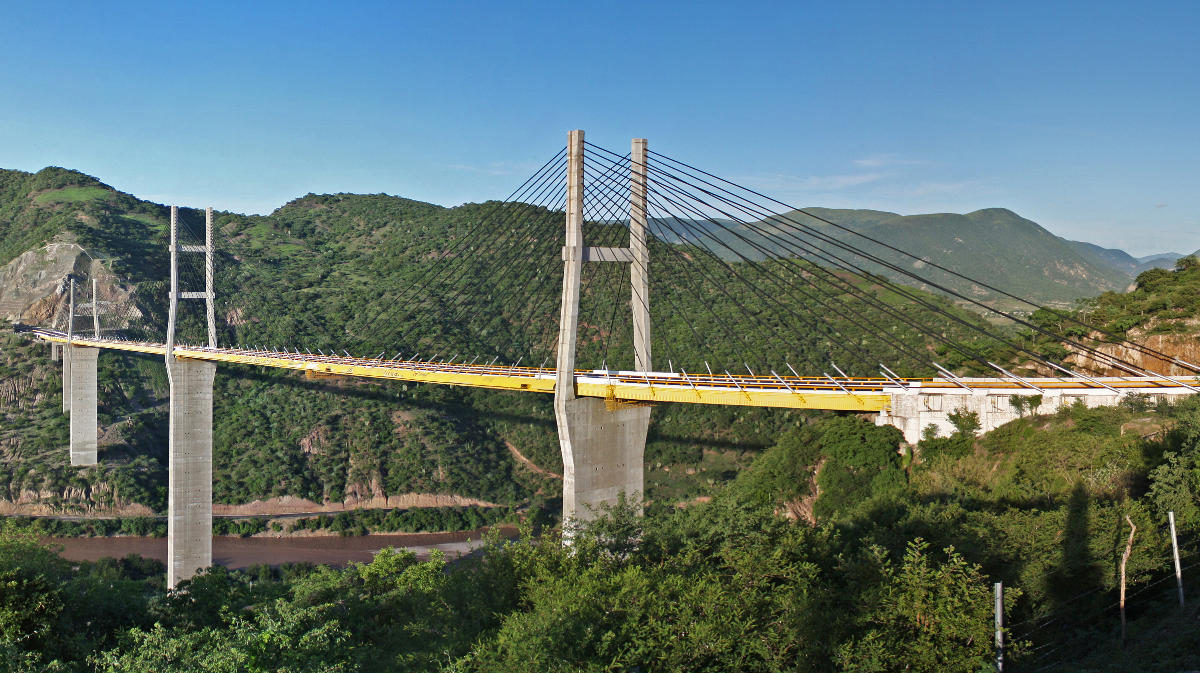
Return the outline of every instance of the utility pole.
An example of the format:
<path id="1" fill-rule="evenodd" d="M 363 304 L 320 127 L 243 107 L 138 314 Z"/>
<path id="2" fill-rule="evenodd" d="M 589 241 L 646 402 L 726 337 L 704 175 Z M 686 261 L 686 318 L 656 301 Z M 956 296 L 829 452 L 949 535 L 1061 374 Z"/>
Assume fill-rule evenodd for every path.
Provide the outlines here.
<path id="1" fill-rule="evenodd" d="M 1004 644 L 1003 625 L 1004 621 L 1003 614 L 1003 582 L 995 582 L 994 587 L 995 658 L 996 670 L 1002 673 L 1004 669 Z"/>

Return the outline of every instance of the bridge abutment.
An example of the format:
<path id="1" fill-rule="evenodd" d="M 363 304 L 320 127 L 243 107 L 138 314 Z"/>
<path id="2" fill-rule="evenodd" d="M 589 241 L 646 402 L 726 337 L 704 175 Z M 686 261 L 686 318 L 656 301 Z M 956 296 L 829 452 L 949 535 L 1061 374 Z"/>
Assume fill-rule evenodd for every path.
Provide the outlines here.
<path id="1" fill-rule="evenodd" d="M 1012 399 L 1016 397 L 1031 397 L 1032 391 L 1020 394 L 979 391 L 969 393 L 964 390 L 962 394 L 906 392 L 891 394 L 891 408 L 880 412 L 876 419 L 876 425 L 890 425 L 899 429 L 904 435 L 905 441 L 914 444 L 920 440 L 926 427 L 932 425 L 938 428 L 938 436 L 948 436 L 956 430 L 949 416 L 956 412 L 972 412 L 977 414 L 980 425 L 979 433 L 986 433 L 1020 417 L 1021 413 L 1013 406 Z M 1122 397 L 1113 391 L 1092 389 L 1066 393 L 1045 392 L 1037 408 L 1026 409 L 1025 413 L 1050 414 L 1065 406 L 1081 403 L 1089 407 L 1112 406 L 1120 403 Z M 1176 397 L 1192 394 L 1190 390 L 1180 388 L 1179 392 L 1161 392 L 1149 393 L 1153 398 Z"/>
<path id="2" fill-rule="evenodd" d="M 167 363 L 171 389 L 169 429 L 169 450 L 167 586 L 172 589 L 182 580 L 191 578 L 197 571 L 212 565 L 212 450 L 213 386 L 216 370 L 216 363 L 182 359 Z"/>
<path id="3" fill-rule="evenodd" d="M 98 403 L 97 366 L 99 348 L 69 346 L 64 349 L 64 399 L 70 416 L 69 446 L 71 466 L 87 466 L 97 464 L 98 434 L 97 407 Z"/>

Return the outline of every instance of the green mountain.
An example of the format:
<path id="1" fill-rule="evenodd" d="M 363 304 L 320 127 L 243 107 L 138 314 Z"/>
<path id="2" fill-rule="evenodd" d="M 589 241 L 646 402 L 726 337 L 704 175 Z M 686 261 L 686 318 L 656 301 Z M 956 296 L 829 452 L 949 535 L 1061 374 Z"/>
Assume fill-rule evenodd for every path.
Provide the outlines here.
<path id="1" fill-rule="evenodd" d="M 1166 253 L 1136 258 L 1123 251 L 1060 238 L 1037 224 L 1006 209 L 992 208 L 965 214 L 944 213 L 903 216 L 889 211 L 813 208 L 742 225 L 726 219 L 662 219 L 650 223 L 666 241 L 699 241 L 714 247 L 724 258 L 760 260 L 780 255 L 801 257 L 826 265 L 854 266 L 904 284 L 936 292 L 935 284 L 997 308 L 1027 310 L 1028 306 L 982 285 L 972 283 L 930 266 L 929 260 L 1000 290 L 1046 305 L 1065 308 L 1080 298 L 1129 288 L 1139 273 L 1154 268 L 1169 268 L 1184 254 Z M 888 246 L 909 252 L 918 259 L 894 251 Z M 974 306 L 964 300 L 956 300 L 966 306 Z"/>
<path id="2" fill-rule="evenodd" d="M 1003 208 L 991 208 L 964 214 L 947 213 L 904 216 L 880 211 L 813 208 L 804 211 L 851 229 L 880 242 L 906 251 L 922 259 L 913 259 L 799 212 L 789 215 L 828 236 L 860 249 L 897 268 L 889 268 L 881 263 L 868 263 L 863 266 L 897 281 L 931 290 L 930 286 L 904 274 L 912 273 L 998 308 L 1015 307 L 1011 301 L 985 287 L 967 282 L 926 264 L 931 260 L 953 271 L 984 282 L 996 288 L 1044 304 L 1068 306 L 1075 300 L 1107 291 L 1122 291 L 1131 283 L 1132 275 L 1098 259 L 1086 257 L 1067 241 L 1056 236 L 1034 222 Z"/>
<path id="3" fill-rule="evenodd" d="M 539 364 L 552 356 L 561 273 L 561 215 L 523 204 L 467 204 L 452 209 L 387 195 L 309 194 L 264 217 L 216 213 L 220 343 L 380 353 Z M 303 379 L 290 373 L 231 367 L 220 369 L 216 391 L 215 502 L 228 507 L 274 498 L 303 498 L 318 506 L 334 503 L 380 506 L 415 496 L 450 496 L 455 503 L 555 509 L 561 466 L 549 397 L 449 388 Z M 764 294 L 783 261 L 740 271 L 748 282 L 737 288 L 717 261 L 688 248 L 654 240 L 652 254 L 663 263 L 653 278 L 654 350 L 659 367 L 692 370 L 793 365 L 798 371 L 828 371 L 831 359 L 850 372 L 873 376 L 881 359 L 904 375 L 925 371 L 910 354 L 935 349 L 936 342 L 902 325 L 891 331 L 864 330 L 862 321 L 890 322 L 880 307 L 835 316 L 825 311 L 821 293 L 851 302 L 861 293 L 926 325 L 944 319 L 909 299 L 854 278 L 811 268 L 807 295 Z M 118 192 L 90 177 L 60 168 L 34 174 L 4 171 L 0 227 L 0 309 L 9 308 L 8 319 L 43 324 L 63 314 L 65 274 L 100 276 L 102 297 L 122 297 L 121 330 L 150 339 L 163 339 L 168 208 Z M 10 334 L 0 338 L 7 360 L 0 371 L 0 391 L 9 385 L 20 394 L 0 397 L 0 458 L 9 468 L 0 482 L 0 499 L 23 511 L 98 510 L 145 514 L 163 509 L 166 380 L 157 360 L 109 353 L 100 359 L 101 466 L 79 471 L 66 466 L 66 420 L 61 413 L 58 372 L 43 350 Z M 649 497 L 667 503 L 687 501 L 730 477 L 799 416 L 786 411 L 665 405 L 655 413 L 647 452 Z M 579 349 L 580 367 L 629 368 L 632 364 L 628 318 L 628 289 L 610 270 L 586 274 Z M 508 218 L 546 224 L 548 234 L 519 244 L 484 238 L 465 256 L 459 241 L 479 234 L 479 223 Z M 202 315 L 193 309 L 180 316 L 181 342 L 202 341 Z M 588 240 L 604 243 L 621 232 L 609 224 L 589 223 Z M 202 213 L 184 208 L 180 216 L 184 230 L 202 231 Z M 973 337 L 960 323 L 946 322 L 944 335 L 965 342 Z M 763 319 L 767 299 L 783 302 L 783 314 Z M 195 265 L 181 269 L 185 285 L 201 282 Z M 851 350 L 873 354 L 856 362 Z"/>
<path id="4" fill-rule="evenodd" d="M 1186 255 L 1175 253 L 1162 253 L 1136 258 L 1119 249 L 1109 249 L 1089 243 L 1077 241 L 1068 241 L 1082 256 L 1098 265 L 1107 265 L 1134 276 L 1153 268 L 1170 269 L 1176 261 Z"/>

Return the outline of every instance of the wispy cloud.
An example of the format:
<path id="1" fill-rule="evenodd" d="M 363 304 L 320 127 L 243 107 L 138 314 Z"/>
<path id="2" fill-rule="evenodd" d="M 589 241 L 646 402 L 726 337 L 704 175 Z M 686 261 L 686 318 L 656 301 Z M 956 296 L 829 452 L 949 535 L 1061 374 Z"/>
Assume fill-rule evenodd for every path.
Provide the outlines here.
<path id="1" fill-rule="evenodd" d="M 854 160 L 855 165 L 865 168 L 879 168 L 899 166 L 904 166 L 921 165 L 927 163 L 923 161 L 905 158 L 895 154 L 876 154 Z"/>
<path id="2" fill-rule="evenodd" d="M 759 176 L 749 176 L 738 179 L 739 181 L 755 185 L 760 189 L 787 192 L 828 192 L 841 190 L 873 183 L 885 178 L 886 174 L 877 172 L 818 176 L 794 176 L 782 174 Z"/>
<path id="3" fill-rule="evenodd" d="M 450 164 L 445 167 L 450 170 L 490 176 L 506 176 L 530 173 L 538 167 L 527 162 L 492 162 L 484 165 Z"/>
<path id="4" fill-rule="evenodd" d="M 930 181 L 920 182 L 903 190 L 905 195 L 911 197 L 920 197 L 924 196 L 954 194 L 970 191 L 977 191 L 985 184 L 977 180 L 967 180 L 965 181 L 954 181 L 944 182 Z"/>

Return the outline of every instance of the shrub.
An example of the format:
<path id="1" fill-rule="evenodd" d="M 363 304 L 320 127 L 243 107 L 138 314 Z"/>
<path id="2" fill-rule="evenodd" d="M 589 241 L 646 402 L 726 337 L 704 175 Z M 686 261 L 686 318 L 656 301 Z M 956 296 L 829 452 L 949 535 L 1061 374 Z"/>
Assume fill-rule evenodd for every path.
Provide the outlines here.
<path id="1" fill-rule="evenodd" d="M 963 409 L 957 409 L 948 413 L 948 419 L 955 428 L 956 433 L 964 436 L 973 438 L 982 427 L 977 413 Z"/>

